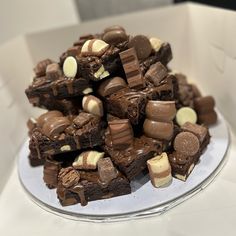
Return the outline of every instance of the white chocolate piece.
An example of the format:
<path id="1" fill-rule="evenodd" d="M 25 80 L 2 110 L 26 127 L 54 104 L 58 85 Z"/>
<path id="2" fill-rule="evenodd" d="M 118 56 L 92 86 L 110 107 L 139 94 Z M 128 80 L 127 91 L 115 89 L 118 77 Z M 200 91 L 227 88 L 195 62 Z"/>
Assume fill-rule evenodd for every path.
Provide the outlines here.
<path id="1" fill-rule="evenodd" d="M 85 95 L 93 92 L 93 89 L 89 87 L 83 90 L 83 94 L 85 94 Z"/>
<path id="2" fill-rule="evenodd" d="M 154 187 L 158 188 L 159 187 L 163 187 L 167 185 L 172 181 L 171 168 L 168 158 L 167 154 L 165 152 L 160 155 L 158 155 L 153 158 L 148 160 L 147 163 L 148 168 L 151 181 Z"/>
<path id="3" fill-rule="evenodd" d="M 197 120 L 197 115 L 196 113 L 192 108 L 188 107 L 183 107 L 179 109 L 176 114 L 176 123 L 177 121 L 178 125 L 182 126 L 183 125 L 187 122 L 189 122 L 193 124 L 196 124 Z"/>
<path id="4" fill-rule="evenodd" d="M 100 159 L 104 157 L 104 152 L 92 151 L 85 151 L 87 152 L 82 152 L 74 161 L 72 165 L 73 165 L 74 168 L 79 169 L 86 169 L 84 170 L 91 169 L 95 169 L 97 168 L 97 164 Z"/>
<path id="5" fill-rule="evenodd" d="M 83 45 L 81 49 L 81 53 L 87 53 L 89 50 L 89 45 L 91 40 L 87 40 Z"/>
<path id="6" fill-rule="evenodd" d="M 70 56 L 66 58 L 63 64 L 63 71 L 65 76 L 69 78 L 74 78 L 76 76 L 77 72 L 77 62 L 75 58 L 71 56 Z"/>
<path id="7" fill-rule="evenodd" d="M 106 50 L 107 47 L 108 49 L 109 43 L 108 45 L 105 41 L 98 39 L 96 40 L 95 40 L 92 46 L 92 52 L 97 53 L 95 54 L 99 54 L 101 52 Z"/>
<path id="8" fill-rule="evenodd" d="M 60 150 L 63 151 L 70 151 L 71 149 L 70 145 L 65 145 L 61 147 Z"/>
<path id="9" fill-rule="evenodd" d="M 89 113 L 102 117 L 103 115 L 103 105 L 101 100 L 96 97 L 92 95 L 87 95 L 89 96 L 84 96 L 82 102 L 82 104 L 83 110 Z"/>
<path id="10" fill-rule="evenodd" d="M 155 37 L 151 37 L 149 40 L 153 49 L 157 52 L 159 51 L 163 43 L 160 39 Z"/>
<path id="11" fill-rule="evenodd" d="M 94 73 L 94 77 L 101 80 L 102 79 L 110 75 L 110 73 L 109 72 L 105 70 L 104 66 L 103 65 L 98 69 L 99 70 Z"/>

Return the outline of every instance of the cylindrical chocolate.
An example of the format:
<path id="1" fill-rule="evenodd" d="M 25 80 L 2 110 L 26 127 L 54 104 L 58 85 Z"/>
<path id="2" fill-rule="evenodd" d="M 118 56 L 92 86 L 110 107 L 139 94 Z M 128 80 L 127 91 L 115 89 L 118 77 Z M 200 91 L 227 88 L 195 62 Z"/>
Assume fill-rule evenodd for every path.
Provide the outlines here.
<path id="1" fill-rule="evenodd" d="M 174 128 L 173 123 L 174 122 L 160 122 L 147 119 L 146 119 L 143 126 L 144 132 L 147 136 L 152 138 L 159 139 L 170 140 L 172 137 Z"/>
<path id="2" fill-rule="evenodd" d="M 148 119 L 156 121 L 164 121 L 164 122 L 173 120 L 176 114 L 176 110 L 175 103 L 174 101 L 148 101 L 146 108 L 146 115 Z"/>

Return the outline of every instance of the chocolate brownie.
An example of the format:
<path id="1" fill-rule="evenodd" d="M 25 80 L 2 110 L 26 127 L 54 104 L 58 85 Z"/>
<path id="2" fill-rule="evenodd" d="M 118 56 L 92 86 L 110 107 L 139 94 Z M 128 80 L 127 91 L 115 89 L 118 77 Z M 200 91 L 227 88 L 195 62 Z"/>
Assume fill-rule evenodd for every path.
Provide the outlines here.
<path id="1" fill-rule="evenodd" d="M 81 112 L 78 116 L 55 116 L 47 120 L 45 120 L 34 129 L 30 138 L 29 148 L 32 154 L 33 155 L 38 157 L 38 159 L 42 159 L 46 155 L 54 155 L 60 153 L 65 152 L 102 145 L 104 141 L 102 137 L 104 129 L 104 124 L 99 117 L 85 112 Z"/>
<path id="2" fill-rule="evenodd" d="M 57 195 L 59 199 L 61 204 L 64 206 L 72 205 L 80 202 L 82 206 L 86 205 L 88 201 L 92 201 L 101 199 L 105 199 L 123 195 L 130 194 L 131 192 L 131 188 L 128 180 L 118 171 L 116 177 L 112 179 L 107 183 L 103 183 L 100 178 L 98 171 L 81 171 L 75 170 L 72 166 L 61 170 L 58 178 Z"/>

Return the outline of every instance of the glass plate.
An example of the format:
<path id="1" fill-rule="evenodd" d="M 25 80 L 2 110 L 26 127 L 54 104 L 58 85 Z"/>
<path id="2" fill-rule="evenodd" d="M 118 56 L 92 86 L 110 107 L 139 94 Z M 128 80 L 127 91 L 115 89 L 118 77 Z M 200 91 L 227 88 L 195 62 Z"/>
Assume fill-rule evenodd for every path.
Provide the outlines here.
<path id="1" fill-rule="evenodd" d="M 226 154 L 230 138 L 226 123 L 222 115 L 218 111 L 218 123 L 210 128 L 211 141 L 203 155 L 201 156 L 200 161 L 195 167 L 186 182 L 173 178 L 172 184 L 164 188 L 154 188 L 150 182 L 148 176 L 141 175 L 131 182 L 132 192 L 131 194 L 108 199 L 89 202 L 87 206 L 83 207 L 79 204 L 65 207 L 61 206 L 57 198 L 55 189 L 51 190 L 46 187 L 43 181 L 43 166 L 31 167 L 28 161 L 28 141 L 26 141 L 19 153 L 18 160 L 18 172 L 20 181 L 26 192 L 30 194 L 31 198 L 44 209 L 58 215 L 68 218 L 86 221 L 103 222 L 108 222 L 139 218 L 149 216 L 155 214 L 161 214 L 191 197 L 200 191 L 208 185 L 220 171 L 226 159 Z"/>

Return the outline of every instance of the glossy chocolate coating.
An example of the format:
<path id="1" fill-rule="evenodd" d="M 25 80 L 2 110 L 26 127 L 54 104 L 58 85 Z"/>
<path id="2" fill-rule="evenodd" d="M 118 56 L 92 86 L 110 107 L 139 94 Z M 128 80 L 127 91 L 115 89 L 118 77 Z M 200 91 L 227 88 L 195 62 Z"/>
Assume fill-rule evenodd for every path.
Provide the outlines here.
<path id="1" fill-rule="evenodd" d="M 164 122 L 173 120 L 176 114 L 175 102 L 173 101 L 148 101 L 146 108 L 146 115 L 148 119 L 156 121 L 164 121 Z"/>
<path id="2" fill-rule="evenodd" d="M 173 123 L 174 122 L 160 122 L 147 119 L 146 119 L 143 126 L 144 132 L 147 136 L 155 139 L 159 139 L 170 140 L 172 137 L 174 128 Z"/>
<path id="3" fill-rule="evenodd" d="M 203 97 L 200 97 L 195 99 L 194 102 L 194 106 L 198 113 L 203 113 L 213 110 L 215 105 L 215 101 L 213 97 L 211 96 L 207 96 Z"/>
<path id="4" fill-rule="evenodd" d="M 38 117 L 37 122 L 37 124 L 39 127 L 43 127 L 44 124 L 48 122 L 51 118 L 60 117 L 64 116 L 63 115 L 60 111 L 52 110 L 54 111 L 49 111 L 45 113 Z"/>

